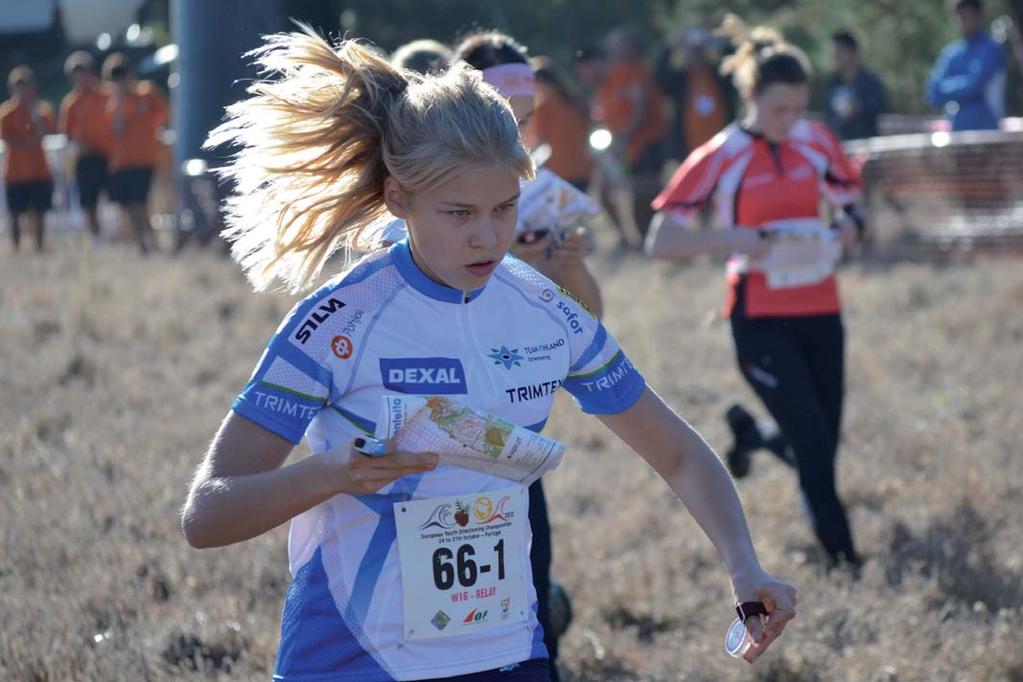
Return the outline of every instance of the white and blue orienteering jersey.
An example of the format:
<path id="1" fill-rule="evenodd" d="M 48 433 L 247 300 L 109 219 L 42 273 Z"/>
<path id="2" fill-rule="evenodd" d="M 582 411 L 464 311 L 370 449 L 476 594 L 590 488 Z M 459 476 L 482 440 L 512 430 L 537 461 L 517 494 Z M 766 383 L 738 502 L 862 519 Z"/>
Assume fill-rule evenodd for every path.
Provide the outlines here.
<path id="1" fill-rule="evenodd" d="M 372 433 L 385 393 L 442 395 L 539 432 L 544 427 L 557 389 L 566 387 L 586 413 L 619 413 L 636 403 L 645 383 L 600 322 L 563 290 L 522 262 L 509 256 L 499 265 L 484 289 L 464 293 L 429 280 L 414 263 L 406 240 L 366 258 L 297 305 L 275 334 L 250 380 L 231 408 L 238 414 L 297 444 L 305 436 L 313 454 L 350 442 L 358 434 Z M 491 669 L 547 655 L 535 615 L 536 597 L 529 574 L 528 545 L 519 548 L 533 610 L 522 622 L 495 624 L 480 633 L 430 640 L 403 640 L 403 598 L 393 505 L 397 502 L 496 490 L 515 485 L 507 480 L 461 468 L 441 466 L 434 471 L 397 480 L 374 494 L 356 496 L 339 494 L 291 520 L 288 561 L 293 579 L 285 600 L 275 678 L 281 680 L 411 680 L 450 676 Z"/>

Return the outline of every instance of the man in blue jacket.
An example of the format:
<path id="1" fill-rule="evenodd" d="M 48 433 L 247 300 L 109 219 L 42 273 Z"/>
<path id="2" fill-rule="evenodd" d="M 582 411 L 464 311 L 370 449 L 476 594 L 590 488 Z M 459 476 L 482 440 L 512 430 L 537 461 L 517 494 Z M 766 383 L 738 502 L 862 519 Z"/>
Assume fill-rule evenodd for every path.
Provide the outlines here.
<path id="1" fill-rule="evenodd" d="M 1006 75 L 1006 60 L 1002 48 L 982 28 L 983 17 L 980 0 L 955 0 L 954 6 L 963 39 L 949 44 L 944 48 L 933 69 L 927 84 L 927 101 L 931 106 L 942 108 L 954 131 L 969 130 L 997 129 L 1004 110 L 1004 95 Z"/>

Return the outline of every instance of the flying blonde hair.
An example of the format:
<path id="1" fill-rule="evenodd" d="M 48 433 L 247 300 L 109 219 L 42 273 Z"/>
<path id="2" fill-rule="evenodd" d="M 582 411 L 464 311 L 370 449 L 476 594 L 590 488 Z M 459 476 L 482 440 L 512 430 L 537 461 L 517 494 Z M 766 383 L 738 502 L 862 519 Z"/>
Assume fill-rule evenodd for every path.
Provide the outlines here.
<path id="1" fill-rule="evenodd" d="M 310 286 L 335 250 L 342 249 L 347 263 L 364 227 L 384 216 L 383 180 L 390 175 L 404 188 L 413 192 L 434 189 L 475 165 L 506 164 L 525 180 L 533 177 L 534 166 L 520 140 L 515 120 L 506 101 L 481 79 L 478 71 L 459 64 L 440 76 L 426 76 L 396 68 L 353 39 L 332 45 L 303 24 L 301 31 L 267 36 L 263 46 L 250 53 L 266 78 L 248 87 L 249 98 L 228 107 L 226 121 L 210 133 L 206 148 L 228 145 L 240 149 L 220 174 L 234 182 L 234 193 L 227 201 L 225 238 L 232 242 L 232 252 L 257 290 L 265 290 L 278 279 L 294 292 Z"/>

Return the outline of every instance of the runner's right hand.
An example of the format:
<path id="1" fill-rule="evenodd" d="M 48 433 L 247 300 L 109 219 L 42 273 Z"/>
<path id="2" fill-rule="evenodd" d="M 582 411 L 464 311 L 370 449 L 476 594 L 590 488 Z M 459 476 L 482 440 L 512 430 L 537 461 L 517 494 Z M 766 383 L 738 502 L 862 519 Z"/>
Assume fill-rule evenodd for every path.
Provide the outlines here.
<path id="1" fill-rule="evenodd" d="M 401 477 L 432 471 L 437 467 L 438 457 L 435 453 L 410 453 L 394 451 L 390 442 L 387 454 L 376 456 L 369 456 L 355 450 L 353 446 L 354 440 L 318 455 L 329 459 L 336 476 L 337 486 L 337 493 L 357 495 L 374 493 Z"/>

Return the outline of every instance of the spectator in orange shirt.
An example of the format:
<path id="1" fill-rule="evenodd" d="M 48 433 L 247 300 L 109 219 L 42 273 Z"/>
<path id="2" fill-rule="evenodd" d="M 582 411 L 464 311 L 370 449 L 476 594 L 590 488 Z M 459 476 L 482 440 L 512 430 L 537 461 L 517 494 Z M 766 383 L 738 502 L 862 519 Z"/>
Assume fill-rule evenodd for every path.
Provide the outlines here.
<path id="1" fill-rule="evenodd" d="M 88 52 L 79 51 L 70 55 L 65 63 L 64 71 L 73 88 L 63 100 L 60 109 L 59 128 L 76 147 L 75 177 L 80 203 L 86 214 L 88 229 L 94 240 L 100 237 L 100 227 L 97 211 L 98 196 L 102 190 L 108 191 L 108 165 L 112 144 L 112 132 L 107 123 L 106 112 L 109 94 L 96 77 L 93 57 Z"/>
<path id="2" fill-rule="evenodd" d="M 656 60 L 655 72 L 658 85 L 672 102 L 674 121 L 669 156 L 683 162 L 691 151 L 702 145 L 736 118 L 738 95 L 729 79 L 718 73 L 718 59 L 713 50 L 712 37 L 703 29 L 696 27 L 686 27 L 669 34 L 665 46 Z"/>
<path id="3" fill-rule="evenodd" d="M 37 251 L 43 251 L 44 215 L 52 206 L 53 183 L 42 145 L 43 136 L 54 131 L 54 115 L 51 105 L 37 99 L 34 72 L 27 66 L 18 66 L 10 72 L 7 83 L 12 98 L 0 105 L 0 137 L 6 145 L 4 172 L 7 203 L 11 218 L 11 232 L 14 250 L 19 249 L 21 230 L 21 216 L 27 213 L 29 224 L 35 236 Z"/>
<path id="4" fill-rule="evenodd" d="M 536 94 L 534 111 L 526 137 L 527 144 L 532 148 L 543 144 L 550 146 L 550 154 L 546 167 L 581 190 L 586 192 L 592 170 L 589 148 L 589 122 L 587 109 L 551 60 L 546 57 L 536 57 L 531 61 L 536 81 Z"/>
<path id="5" fill-rule="evenodd" d="M 659 191 L 661 183 L 660 175 L 664 161 L 664 145 L 667 129 L 666 102 L 655 83 L 651 66 L 641 55 L 636 34 L 630 28 L 619 28 L 609 33 L 606 43 L 610 66 L 604 79 L 596 93 L 596 114 L 613 136 L 613 148 L 617 156 L 629 170 L 634 194 L 634 211 L 635 221 L 643 230 L 653 216 L 649 204 Z"/>
<path id="6" fill-rule="evenodd" d="M 121 53 L 113 53 L 103 63 L 103 77 L 109 84 L 111 93 L 107 105 L 106 113 L 113 140 L 110 158 L 110 192 L 112 200 L 123 207 L 141 252 L 145 254 L 156 247 L 155 240 L 146 204 L 154 170 L 160 153 L 159 130 L 168 120 L 168 106 L 155 85 L 149 82 L 138 82 L 131 66 Z"/>

